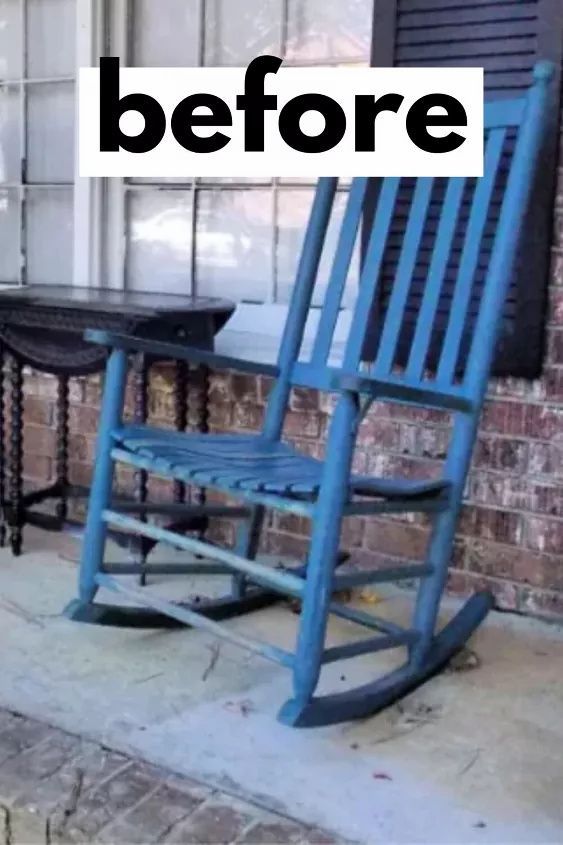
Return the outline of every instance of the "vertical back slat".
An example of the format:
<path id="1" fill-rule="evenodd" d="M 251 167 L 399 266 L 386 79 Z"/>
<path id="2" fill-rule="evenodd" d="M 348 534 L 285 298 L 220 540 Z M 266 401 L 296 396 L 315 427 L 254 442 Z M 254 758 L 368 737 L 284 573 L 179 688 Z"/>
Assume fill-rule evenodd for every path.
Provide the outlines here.
<path id="1" fill-rule="evenodd" d="M 470 213 L 447 326 L 437 373 L 437 380 L 443 383 L 451 383 L 454 378 L 477 266 L 481 249 L 482 236 L 485 228 L 503 149 L 507 129 L 491 129 L 485 151 L 484 176 L 478 180 L 474 195 Z"/>
<path id="2" fill-rule="evenodd" d="M 519 241 L 533 189 L 533 174 L 538 162 L 551 116 L 548 106 L 550 94 L 549 85 L 554 73 L 554 66 L 545 62 L 536 64 L 534 72 L 535 83 L 528 93 L 524 118 L 515 148 L 485 285 L 468 360 L 466 387 L 468 391 L 480 397 L 484 397 L 502 312 L 502 305 L 506 298 L 509 280 L 515 264 Z"/>
<path id="3" fill-rule="evenodd" d="M 385 252 L 390 227 L 395 207 L 400 182 L 400 178 L 390 177 L 383 180 L 377 204 L 374 223 L 369 240 L 360 279 L 358 295 L 344 357 L 344 368 L 353 369 L 358 366 L 368 325 L 375 305 L 380 276 L 382 262 Z"/>
<path id="4" fill-rule="evenodd" d="M 283 419 L 291 388 L 289 380 L 291 368 L 299 354 L 325 240 L 338 183 L 338 179 L 334 177 L 324 177 L 319 180 L 299 262 L 295 285 L 283 334 L 278 357 L 280 375 L 269 399 L 264 425 L 264 435 L 269 438 L 275 438 L 280 435 L 283 425 Z"/>
<path id="5" fill-rule="evenodd" d="M 349 194 L 345 212 L 341 227 L 337 246 L 317 332 L 311 362 L 321 365 L 326 363 L 331 349 L 333 336 L 341 305 L 343 294 L 351 263 L 358 234 L 368 182 L 367 178 L 354 178 Z"/>
<path id="6" fill-rule="evenodd" d="M 432 178 L 419 178 L 416 184 L 392 292 L 380 340 L 378 352 L 373 369 L 379 376 L 388 374 L 392 369 L 399 337 L 403 322 L 408 297 L 423 232 L 426 224 L 427 214 L 434 182 Z"/>
<path id="7" fill-rule="evenodd" d="M 418 379 L 422 376 L 429 349 L 445 276 L 448 266 L 466 182 L 462 177 L 449 180 L 445 194 L 438 227 L 420 309 L 405 374 L 410 378 Z"/>

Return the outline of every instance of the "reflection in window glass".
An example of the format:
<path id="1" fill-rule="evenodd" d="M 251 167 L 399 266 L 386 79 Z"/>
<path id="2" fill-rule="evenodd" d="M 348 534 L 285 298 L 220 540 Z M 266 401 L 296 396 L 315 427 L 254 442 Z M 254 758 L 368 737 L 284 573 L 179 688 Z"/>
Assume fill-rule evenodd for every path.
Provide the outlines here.
<path id="1" fill-rule="evenodd" d="M 200 11 L 200 0 L 131 0 L 130 9 L 133 25 L 133 57 L 132 64 L 140 66 L 183 67 L 197 66 L 199 62 Z"/>
<path id="2" fill-rule="evenodd" d="M 0 190 L 0 282 L 16 283 L 19 279 L 21 257 L 20 256 L 20 204 L 18 191 Z"/>
<path id="3" fill-rule="evenodd" d="M 68 83 L 28 85 L 28 181 L 55 183 L 63 182 L 72 183 L 74 178 L 74 119 L 75 115 L 74 84 Z"/>
<path id="4" fill-rule="evenodd" d="M 15 87 L 0 88 L 0 182 L 16 183 L 20 181 L 21 175 L 21 145 L 20 128 L 21 124 L 20 95 L 19 89 Z"/>
<path id="5" fill-rule="evenodd" d="M 0 0 L 0 77 L 6 79 L 19 79 L 22 74 L 22 67 L 23 57 L 21 23 L 20 5 L 18 0 Z"/>
<path id="6" fill-rule="evenodd" d="M 28 191 L 26 206 L 26 237 L 27 279 L 29 283 L 48 284 L 72 284 L 73 230 L 73 192 L 71 188 L 49 190 L 39 189 Z"/>
<path id="7" fill-rule="evenodd" d="M 253 301 L 262 301 L 267 298 L 272 276 L 272 200 L 270 191 L 256 190 L 228 190 L 202 191 L 198 192 L 198 204 L 196 246 L 197 290 L 201 294 Z"/>
<path id="8" fill-rule="evenodd" d="M 286 55 L 289 60 L 296 61 L 314 62 L 342 60 L 367 61 L 369 56 L 372 21 L 373 0 L 288 0 L 287 45 Z"/>
<path id="9" fill-rule="evenodd" d="M 32 78 L 45 78 L 75 75 L 75 51 L 76 31 L 75 10 L 76 0 L 27 0 L 27 26 L 28 30 L 27 67 L 27 77 Z"/>
<path id="10" fill-rule="evenodd" d="M 315 192 L 311 189 L 281 190 L 278 199 L 277 232 L 277 258 L 276 262 L 277 284 L 277 298 L 279 302 L 287 302 L 291 295 L 304 236 Z M 312 303 L 319 305 L 323 304 L 327 283 L 328 283 L 348 194 L 343 193 L 336 196 L 330 225 L 327 233 Z M 347 281 L 346 292 L 343 305 L 348 303 L 358 282 L 359 256 L 359 237 Z"/>
<path id="11" fill-rule="evenodd" d="M 192 194 L 176 191 L 144 191 L 134 190 L 128 194 L 127 245 L 127 264 L 126 287 L 132 290 L 190 294 L 191 289 L 192 221 Z"/>
<path id="12" fill-rule="evenodd" d="M 230 0 L 208 0 L 206 5 L 205 48 L 205 64 L 210 65 L 245 65 L 258 55 L 267 53 L 279 56 L 282 36 L 283 0 L 247 0 L 243 3 L 235 3 Z"/>

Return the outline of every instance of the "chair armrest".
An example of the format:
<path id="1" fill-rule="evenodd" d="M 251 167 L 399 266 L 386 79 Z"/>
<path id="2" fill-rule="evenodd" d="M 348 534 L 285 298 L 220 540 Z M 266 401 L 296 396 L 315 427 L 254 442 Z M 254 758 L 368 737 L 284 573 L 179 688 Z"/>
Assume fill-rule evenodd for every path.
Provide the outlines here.
<path id="1" fill-rule="evenodd" d="M 442 387 L 438 384 L 430 382 L 424 383 L 415 382 L 409 383 L 406 379 L 389 377 L 381 379 L 353 372 L 349 373 L 340 369 L 328 367 L 315 367 L 309 363 L 297 362 L 292 369 L 291 380 L 292 384 L 300 386 L 313 387 L 322 391 L 349 392 L 365 394 L 379 400 L 386 400 L 423 405 L 451 411 L 471 411 L 475 409 L 475 404 L 461 389 L 454 386 Z"/>
<path id="2" fill-rule="evenodd" d="M 276 377 L 279 373 L 279 368 L 273 365 L 226 356 L 193 347 L 141 338 L 134 336 L 115 333 L 99 330 L 90 329 L 85 331 L 84 337 L 87 341 L 110 348 L 141 352 L 161 359 L 182 360 L 197 364 L 219 369 L 231 369 L 252 374 Z"/>
<path id="3" fill-rule="evenodd" d="M 467 412 L 474 410 L 475 404 L 468 396 L 455 386 L 442 389 L 439 385 L 429 382 L 425 384 L 415 383 L 409 384 L 407 380 L 389 378 L 384 380 L 356 374 L 348 374 L 344 372 L 332 371 L 330 381 L 334 389 L 368 394 L 377 399 L 386 399 L 408 403 L 421 404 L 446 410 Z"/>

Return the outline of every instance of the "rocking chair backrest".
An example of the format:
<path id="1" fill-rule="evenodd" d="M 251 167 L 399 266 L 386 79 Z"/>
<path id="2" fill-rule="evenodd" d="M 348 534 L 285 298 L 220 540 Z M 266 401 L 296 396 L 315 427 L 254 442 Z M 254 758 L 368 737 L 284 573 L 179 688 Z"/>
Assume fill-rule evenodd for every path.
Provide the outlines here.
<path id="1" fill-rule="evenodd" d="M 369 372 L 376 380 L 403 379 L 410 385 L 432 385 L 444 393 L 451 391 L 460 372 L 462 392 L 476 401 L 484 395 L 499 327 L 543 135 L 546 112 L 546 91 L 551 75 L 551 66 L 543 62 L 535 68 L 535 83 L 524 98 L 488 103 L 485 107 L 485 151 L 484 176 L 479 179 L 382 179 L 363 265 L 341 369 L 357 374 L 365 357 L 366 340 L 380 293 L 383 266 L 393 252 L 394 284 L 380 323 Z M 265 430 L 271 434 L 280 425 L 291 383 L 319 385 L 318 373 L 326 369 L 352 257 L 366 208 L 368 178 L 356 178 L 351 185 L 309 365 L 297 362 L 339 179 L 325 177 L 319 181 L 304 244 L 279 357 L 281 377 L 271 399 Z M 409 335 L 410 349 L 405 366 L 397 373 L 396 357 L 413 283 L 420 283 L 420 267 L 425 268 L 418 303 L 418 315 Z M 441 343 L 436 370 L 429 376 L 426 367 L 430 344 Z M 399 239 L 396 235 L 397 219 L 405 219 Z"/>

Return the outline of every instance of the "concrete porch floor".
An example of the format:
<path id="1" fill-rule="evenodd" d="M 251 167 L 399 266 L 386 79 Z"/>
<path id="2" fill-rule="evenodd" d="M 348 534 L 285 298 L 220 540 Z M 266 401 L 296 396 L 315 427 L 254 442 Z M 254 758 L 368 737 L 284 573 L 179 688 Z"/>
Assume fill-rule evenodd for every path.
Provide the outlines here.
<path id="1" fill-rule="evenodd" d="M 61 610 L 74 595 L 78 543 L 73 538 L 49 535 L 28 529 L 25 538 L 26 554 L 15 560 L 7 550 L 0 551 L 0 635 L 1 649 L 0 706 L 30 716 L 242 797 L 354 840 L 370 843 L 563 843 L 563 632 L 554 626 L 494 613 L 472 642 L 481 664 L 471 671 L 446 671 L 390 710 L 362 722 L 308 731 L 291 730 L 276 723 L 276 712 L 291 691 L 288 672 L 275 666 L 196 631 L 123 631 L 78 625 L 60 617 Z M 286 647 L 293 645 L 296 617 L 282 605 L 229 624 Z M 328 683 L 337 688 L 366 679 L 393 662 L 393 655 L 378 656 L 332 665 Z M 405 593 L 391 593 L 378 603 L 377 612 L 402 619 L 408 606 Z M 172 584 L 169 579 L 150 588 L 182 599 L 200 590 L 185 580 Z M 330 637 L 333 644 L 354 635 L 355 629 L 343 622 L 331 624 Z M 173 559 L 174 553 L 163 551 L 156 558 Z M 451 601 L 444 617 L 456 607 Z"/>

